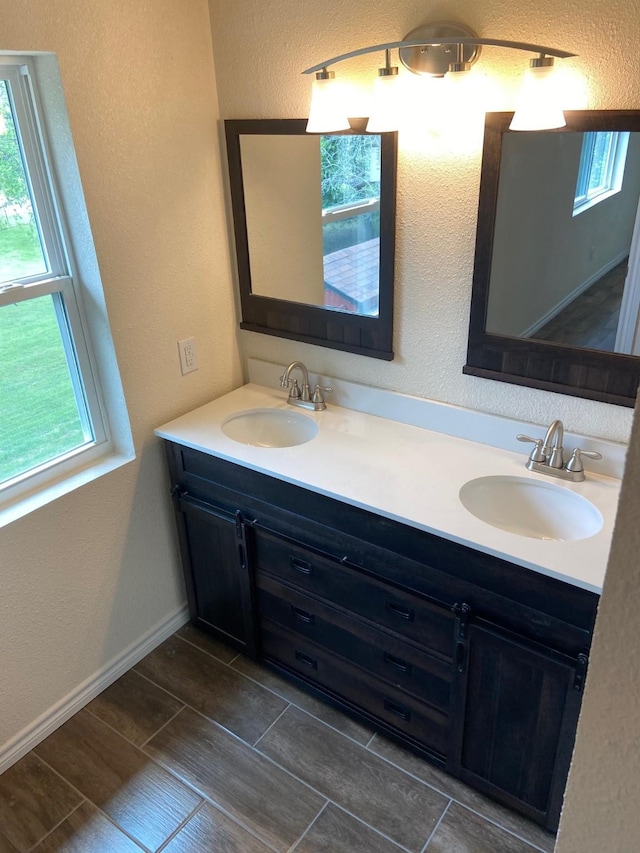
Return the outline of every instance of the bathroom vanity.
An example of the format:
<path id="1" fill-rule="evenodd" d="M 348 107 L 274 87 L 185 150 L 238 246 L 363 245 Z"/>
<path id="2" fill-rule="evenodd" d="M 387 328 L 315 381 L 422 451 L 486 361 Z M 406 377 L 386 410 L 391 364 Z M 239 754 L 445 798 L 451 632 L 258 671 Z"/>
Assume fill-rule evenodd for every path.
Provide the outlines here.
<path id="1" fill-rule="evenodd" d="M 618 481 L 600 477 L 604 531 L 577 542 L 543 542 L 497 530 L 474 518 L 459 505 L 457 479 L 489 471 L 522 473 L 539 481 L 545 478 L 524 471 L 525 456 L 337 407 L 309 415 L 319 426 L 317 437 L 296 447 L 253 447 L 228 438 L 221 428 L 237 410 L 286 409 L 286 394 L 250 385 L 156 431 L 165 441 L 192 623 L 407 746 L 461 779 L 552 830 L 557 828 L 586 674 L 592 632 L 599 596 L 593 561 L 608 549 Z M 447 446 L 456 457 L 442 483 Z M 533 564 L 547 546 L 547 567 Z"/>

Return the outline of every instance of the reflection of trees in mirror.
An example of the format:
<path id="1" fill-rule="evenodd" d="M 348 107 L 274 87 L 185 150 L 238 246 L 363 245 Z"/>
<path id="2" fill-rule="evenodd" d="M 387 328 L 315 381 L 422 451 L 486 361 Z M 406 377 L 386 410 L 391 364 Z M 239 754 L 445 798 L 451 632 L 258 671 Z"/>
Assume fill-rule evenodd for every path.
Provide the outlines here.
<path id="1" fill-rule="evenodd" d="M 0 283 L 40 273 L 45 267 L 40 241 L 36 226 L 10 102 L 6 82 L 0 80 Z"/>
<path id="2" fill-rule="evenodd" d="M 378 198 L 380 194 L 380 162 L 381 140 L 379 135 L 356 135 L 324 135 L 320 137 L 321 161 L 321 188 L 323 209 L 371 198 Z"/>
<path id="3" fill-rule="evenodd" d="M 379 279 L 380 193 L 380 168 L 381 136 L 356 135 L 324 135 L 320 137 L 323 259 L 325 286 L 325 307 L 377 317 L 379 305 L 378 283 Z"/>

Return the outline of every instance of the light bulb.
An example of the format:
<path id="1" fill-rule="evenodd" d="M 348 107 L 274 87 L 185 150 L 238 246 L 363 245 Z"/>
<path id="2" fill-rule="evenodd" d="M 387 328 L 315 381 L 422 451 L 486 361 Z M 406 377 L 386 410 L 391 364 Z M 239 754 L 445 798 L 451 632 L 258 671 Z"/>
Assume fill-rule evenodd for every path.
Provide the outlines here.
<path id="1" fill-rule="evenodd" d="M 562 109 L 562 88 L 554 67 L 552 58 L 542 57 L 532 61 L 530 66 L 525 75 L 518 99 L 515 113 L 510 125 L 510 130 L 543 130 L 564 127 L 566 122 Z"/>
<path id="2" fill-rule="evenodd" d="M 340 131 L 349 129 L 350 125 L 344 109 L 344 99 L 339 82 L 335 80 L 334 72 L 328 72 L 324 70 L 316 74 L 316 78 L 313 82 L 309 115 L 306 131 L 312 133 L 319 133 Z"/>

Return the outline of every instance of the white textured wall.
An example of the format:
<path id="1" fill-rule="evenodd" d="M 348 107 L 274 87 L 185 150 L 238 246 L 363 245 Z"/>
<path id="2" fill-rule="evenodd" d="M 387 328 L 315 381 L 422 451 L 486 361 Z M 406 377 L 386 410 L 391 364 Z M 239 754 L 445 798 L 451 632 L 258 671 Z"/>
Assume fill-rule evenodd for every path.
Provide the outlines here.
<path id="1" fill-rule="evenodd" d="M 252 293 L 314 305 L 324 305 L 324 290 L 320 139 L 313 136 L 284 136 L 243 134 L 240 141 Z"/>
<path id="2" fill-rule="evenodd" d="M 0 747 L 178 607 L 184 599 L 161 447 L 152 434 L 153 427 L 241 383 L 235 328 L 217 136 L 217 108 L 207 0 L 99 0 L 0 0 L 0 49 L 54 51 L 58 54 L 71 124 L 137 451 L 136 461 L 0 530 Z M 191 334 L 196 336 L 201 369 L 185 377 L 180 375 L 176 341 Z"/>
<path id="3" fill-rule="evenodd" d="M 567 788 L 558 842 L 556 846 L 557 853 L 632 853 L 640 848 L 640 717 L 640 642 L 638 632 L 638 614 L 640 610 L 640 573 L 638 559 L 640 543 L 640 418 L 636 416 L 628 454 L 613 543 L 598 616 L 575 751 Z"/>
<path id="4" fill-rule="evenodd" d="M 464 151 L 456 140 L 435 141 L 408 132 L 400 135 L 399 148 L 396 285 L 395 362 L 387 363 L 248 332 L 241 332 L 243 354 L 286 363 L 300 356 L 313 369 L 354 380 L 541 423 L 560 416 L 573 430 L 618 440 L 628 438 L 632 412 L 620 408 L 461 375 L 465 358 L 482 140 L 473 139 Z M 326 58 L 366 45 L 402 38 L 411 29 L 430 20 L 462 20 L 481 35 L 551 44 L 580 54 L 569 66 L 581 72 L 589 87 L 588 106 L 602 108 L 640 107 L 640 92 L 635 55 L 640 32 L 640 20 L 634 0 L 613 0 L 604 7 L 598 0 L 541 0 L 536 4 L 498 0 L 426 2 L 422 0 L 334 0 L 330 5 L 302 0 L 277 0 L 267 4 L 249 0 L 211 0 L 220 111 L 223 118 L 303 117 L 308 109 L 310 78 L 300 72 Z M 516 85 L 529 56 L 496 48 L 485 48 L 478 67 L 496 70 L 499 91 L 496 105 L 513 108 Z M 365 114 L 367 89 L 382 58 L 373 54 L 335 68 L 355 84 L 351 108 Z M 423 95 L 415 101 L 414 115 L 429 113 Z"/>

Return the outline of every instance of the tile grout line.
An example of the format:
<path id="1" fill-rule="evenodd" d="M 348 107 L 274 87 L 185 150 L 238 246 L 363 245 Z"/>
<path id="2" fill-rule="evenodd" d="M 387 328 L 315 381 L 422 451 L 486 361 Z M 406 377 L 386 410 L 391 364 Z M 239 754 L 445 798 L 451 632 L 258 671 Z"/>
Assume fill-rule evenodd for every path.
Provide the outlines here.
<path id="1" fill-rule="evenodd" d="M 175 638 L 195 648 L 213 658 L 224 665 L 230 667 L 233 662 L 242 656 L 242 652 L 232 649 L 235 653 L 233 657 L 230 661 L 226 661 L 214 654 L 214 652 L 206 649 L 198 645 L 187 638 L 182 636 L 177 632 L 170 636 Z M 212 636 L 204 632 L 202 632 L 207 636 Z M 222 646 L 222 641 L 218 641 Z M 178 629 L 179 631 L 183 629 Z"/>
<path id="2" fill-rule="evenodd" d="M 239 736 L 187 705 L 186 707 L 194 713 L 211 723 L 257 755 L 306 788 L 368 828 L 406 853 L 412 853 L 406 847 L 362 819 L 283 766 L 266 754 L 240 738 Z M 144 749 L 143 754 L 151 760 L 155 762 L 181 783 L 187 786 L 195 793 L 228 817 L 268 847 L 278 853 L 269 842 L 262 838 L 250 827 L 244 823 L 200 788 L 189 782 L 160 760 L 152 756 Z M 416 781 L 424 785 L 420 780 Z"/>
<path id="3" fill-rule="evenodd" d="M 76 811 L 87 801 L 87 798 L 83 796 L 81 802 L 76 805 L 63 819 L 59 821 L 50 829 L 35 843 L 24 852 L 26 853 L 31 853 L 31 851 L 35 849 L 49 836 L 56 830 Z"/>
<path id="4" fill-rule="evenodd" d="M 420 852 L 421 853 L 426 853 L 428 847 L 432 839 L 433 839 L 439 828 L 453 801 L 449 800 L 444 810 L 433 829 L 429 835 L 425 843 Z"/>
<path id="5" fill-rule="evenodd" d="M 178 715 L 186 706 L 182 702 L 182 707 L 171 716 L 171 718 L 161 725 L 159 729 L 155 732 L 141 744 L 138 744 L 110 723 L 101 718 L 100 716 L 86 706 L 82 710 L 86 711 L 99 722 L 104 725 L 114 733 L 126 741 L 130 745 L 140 750 L 167 725 L 178 716 Z"/>
<path id="6" fill-rule="evenodd" d="M 262 837 L 251 827 L 211 797 L 203 792 L 161 763 L 156 762 L 165 770 L 176 779 L 183 784 L 200 797 L 203 801 L 198 807 L 197 812 L 206 805 L 211 807 L 220 813 L 242 829 L 249 835 L 274 853 L 282 853 L 282 851 L 275 847 L 268 841 Z"/>
<path id="7" fill-rule="evenodd" d="M 308 833 L 324 812 L 329 804 L 329 800 L 327 799 L 322 807 L 304 831 L 288 850 L 287 853 L 293 853 L 300 843 Z"/>
<path id="8" fill-rule="evenodd" d="M 451 802 L 470 812 L 480 818 L 487 823 L 492 825 L 526 844 L 538 853 L 552 853 L 552 851 L 548 851 L 541 847 L 535 842 L 522 836 L 515 831 L 506 827 L 498 822 L 494 819 L 487 817 L 482 813 L 460 801 L 454 797 L 450 797 Z M 555 836 L 550 833 L 550 838 L 554 839 L 554 848 L 555 846 Z"/>
<path id="9" fill-rule="evenodd" d="M 177 637 L 182 641 L 211 657 L 237 674 L 270 693 L 288 703 L 288 705 L 260 736 L 253 746 L 248 742 L 217 721 L 207 716 L 183 700 L 140 672 L 136 673 L 178 701 L 182 702 L 184 706 L 219 727 L 224 731 L 250 748 L 254 748 L 266 733 L 289 708 L 293 707 L 308 715 L 321 724 L 341 735 L 359 747 L 366 750 L 370 753 L 414 780 L 473 813 L 507 833 L 531 846 L 539 853 L 549 853 L 534 842 L 526 838 L 466 804 L 462 801 L 432 784 L 425 781 L 410 771 L 370 748 L 371 744 L 378 732 L 373 733 L 367 744 L 365 745 L 293 702 L 286 699 L 280 694 L 253 678 L 182 637 Z M 290 773 L 286 769 L 273 762 L 285 772 Z M 233 660 L 243 656 L 240 652 Z M 258 750 L 258 754 L 268 757 Z M 303 781 L 292 774 L 299 782 Z"/>
<path id="10" fill-rule="evenodd" d="M 206 801 L 203 797 L 201 801 L 170 835 L 156 850 L 156 853 L 161 853 L 168 845 L 197 814 L 205 806 Z"/>
<path id="11" fill-rule="evenodd" d="M 341 730 L 323 720 L 312 712 L 302 707 L 271 688 L 265 685 L 256 679 L 231 666 L 208 652 L 204 652 L 218 662 L 227 667 L 237 675 L 258 686 L 269 693 L 306 714 L 330 729 L 347 738 L 355 744 L 362 748 L 366 748 L 364 744 Z M 160 685 L 151 678 L 136 670 L 137 674 L 144 678 L 155 686 L 186 706 L 219 725 L 227 731 L 231 731 L 219 723 L 196 709 L 180 697 Z M 200 651 L 204 651 L 188 641 L 183 640 Z M 234 660 L 243 655 L 239 653 Z M 377 733 L 374 731 L 372 737 Z"/>
<path id="12" fill-rule="evenodd" d="M 177 710 L 174 714 L 149 737 L 141 744 L 138 746 L 141 750 L 151 739 L 155 737 L 168 725 L 183 711 L 186 706 L 185 703 L 182 703 L 182 707 Z"/>
<path id="13" fill-rule="evenodd" d="M 257 739 L 254 743 L 249 745 L 253 750 L 257 746 L 260 741 L 278 722 L 287 711 L 292 707 L 290 702 L 283 710 L 277 717 Z"/>
<path id="14" fill-rule="evenodd" d="M 495 820 L 432 784 L 427 782 L 388 758 L 378 753 L 370 747 L 378 732 L 374 731 L 366 745 L 321 719 L 311 712 L 289 700 L 276 691 L 231 665 L 244 655 L 240 652 L 228 663 L 217 657 L 211 652 L 204 649 L 176 633 L 172 636 L 210 657 L 233 672 L 277 697 L 288 703 L 287 707 L 280 713 L 279 717 L 270 724 L 269 730 L 290 707 L 294 707 L 311 717 L 321 724 L 343 736 L 359 747 L 366 750 L 394 768 L 449 800 L 470 811 L 489 823 L 529 845 L 541 853 L 549 853 L 545 849 Z M 137 674 L 197 714 L 203 717 L 250 748 L 254 748 L 265 734 L 267 729 L 258 739 L 253 746 L 217 721 L 207 716 L 186 702 L 180 697 L 170 692 L 147 676 L 136 670 Z M 285 772 L 289 772 L 275 762 L 272 762 Z M 268 757 L 258 750 L 258 754 Z M 146 746 L 151 738 L 143 744 Z M 298 781 L 303 782 L 299 778 L 294 776 Z M 145 752 L 149 758 L 154 759 Z"/>
<path id="15" fill-rule="evenodd" d="M 251 747 L 254 752 L 276 767 L 319 796 L 325 799 L 331 804 L 371 830 L 380 836 L 396 845 L 399 849 L 411 853 L 408 849 L 390 836 L 368 823 L 341 804 L 335 801 L 325 793 L 307 782 L 289 770 L 265 753 L 254 747 Z"/>
<path id="16" fill-rule="evenodd" d="M 415 774 L 383 755 L 370 748 L 373 737 L 366 748 L 369 751 L 397 769 L 400 770 L 413 779 L 425 785 L 452 802 L 469 811 L 489 823 L 531 846 L 540 853 L 552 853 L 531 840 L 518 833 L 518 831 L 509 828 L 502 824 L 496 819 L 488 816 L 484 813 L 466 803 L 462 800 L 431 783 L 425 781 Z M 517 812 L 512 812 L 515 816 L 520 817 Z M 554 835 L 550 833 L 550 838 L 556 839 Z M 451 778 L 458 781 L 455 776 Z"/>
<path id="17" fill-rule="evenodd" d="M 282 699 L 315 719 L 321 723 L 357 744 L 422 784 L 477 815 L 483 819 L 522 841 L 532 846 L 541 853 L 549 853 L 545 849 L 511 829 L 506 827 L 495 819 L 489 817 L 448 793 L 430 783 L 425 781 L 391 760 L 371 749 L 371 745 L 378 733 L 374 730 L 366 745 L 331 725 L 299 705 L 294 701 L 287 699 L 276 691 L 231 665 L 244 656 L 239 651 L 232 660 L 227 663 L 211 652 L 204 649 L 187 639 L 181 636 L 176 632 L 173 636 L 203 652 L 234 671 L 248 680 Z M 266 730 L 256 743 L 265 735 Z M 173 696 L 180 701 L 179 697 Z M 160 685 L 155 685 L 162 689 Z"/>
<path id="18" fill-rule="evenodd" d="M 153 853 L 142 842 L 138 840 L 114 820 L 99 806 L 88 797 L 87 797 L 69 780 L 44 759 L 36 753 L 37 757 L 54 773 L 82 797 L 83 801 L 90 803 L 103 817 L 117 829 L 125 835 L 142 850 L 146 853 Z"/>

